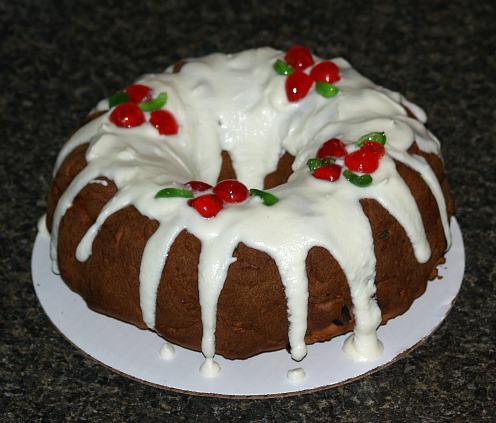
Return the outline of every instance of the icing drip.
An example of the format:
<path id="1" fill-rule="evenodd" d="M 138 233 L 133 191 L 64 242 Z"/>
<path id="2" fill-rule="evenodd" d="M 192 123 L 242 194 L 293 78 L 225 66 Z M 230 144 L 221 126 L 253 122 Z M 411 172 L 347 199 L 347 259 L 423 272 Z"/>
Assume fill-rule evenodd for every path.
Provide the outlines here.
<path id="1" fill-rule="evenodd" d="M 157 293 L 161 277 L 167 256 L 167 252 L 181 229 L 181 226 L 162 224 L 154 234 L 149 239 L 144 249 L 140 271 L 140 304 L 144 321 L 147 326 L 152 329 L 155 327 L 156 303 Z"/>
<path id="2" fill-rule="evenodd" d="M 202 344 L 202 351 L 208 361 L 215 355 L 215 334 L 217 311 L 217 302 L 222 289 L 229 265 L 234 261 L 232 256 L 235 246 L 232 239 L 230 248 L 226 245 L 220 233 L 216 233 L 208 240 L 202 240 L 202 250 L 200 256 L 198 268 L 198 280 L 199 296 L 201 308 L 201 315 L 203 327 Z"/>
<path id="3" fill-rule="evenodd" d="M 206 358 L 200 367 L 200 372 L 204 377 L 209 378 L 213 378 L 217 377 L 220 373 L 221 369 L 217 362 L 213 361 L 213 359 L 211 358 Z"/>
<path id="4" fill-rule="evenodd" d="M 37 224 L 37 231 L 40 233 L 47 235 L 49 235 L 49 232 L 47 228 L 46 221 L 46 214 L 45 214 L 39 218 Z"/>
<path id="5" fill-rule="evenodd" d="M 286 376 L 288 380 L 295 381 L 299 381 L 305 378 L 306 376 L 304 369 L 300 367 L 301 368 L 298 368 L 292 369 L 288 371 Z"/>
<path id="6" fill-rule="evenodd" d="M 403 103 L 421 120 L 425 122 L 425 114 L 398 94 L 377 86 L 359 74 L 343 59 L 333 59 L 340 69 L 339 94 L 329 100 L 312 91 L 299 102 L 289 103 L 284 90 L 284 78 L 274 72 L 271 65 L 284 54 L 266 47 L 231 55 L 214 54 L 201 59 L 192 59 L 176 74 L 169 68 L 163 74 L 146 75 L 139 82 L 152 88 L 155 93 L 168 92 L 167 108 L 177 118 L 179 133 L 173 136 L 160 135 L 148 122 L 134 128 L 119 128 L 109 122 L 108 111 L 78 130 L 60 152 L 56 166 L 78 145 L 89 143 L 86 158 L 88 163 L 60 198 L 53 219 L 51 254 L 55 271 L 57 264 L 57 241 L 60 222 L 79 192 L 89 183 L 102 183 L 102 176 L 114 181 L 119 191 L 106 205 L 77 248 L 77 260 L 84 261 L 90 257 L 94 240 L 107 217 L 132 204 L 140 213 L 159 222 L 159 228 L 149 239 L 144 251 L 140 271 L 140 303 L 144 322 L 154 329 L 157 291 L 171 245 L 182 230 L 186 230 L 201 241 L 198 281 L 203 329 L 202 349 L 205 359 L 199 371 L 207 377 L 216 377 L 221 368 L 214 360 L 217 303 L 236 247 L 240 242 L 269 254 L 278 265 L 287 300 L 291 357 L 298 361 L 306 356 L 305 334 L 307 325 L 308 287 L 305 263 L 309 250 L 316 245 L 326 248 L 339 262 L 349 283 L 356 323 L 353 335 L 345 342 L 344 351 L 355 360 L 373 360 L 381 354 L 383 346 L 375 334 L 382 315 L 375 299 L 375 256 L 370 225 L 360 205 L 361 198 L 374 198 L 393 215 L 405 229 L 419 262 L 428 261 L 430 251 L 420 214 L 412 194 L 397 172 L 393 158 L 420 172 L 435 197 L 449 244 L 449 224 L 441 188 L 433 172 L 422 157 L 408 155 L 407 150 L 415 141 L 423 152 L 439 153 L 439 142 L 420 122 L 407 116 Z M 155 199 L 154 195 L 164 186 L 181 188 L 183 183 L 195 179 L 215 184 L 221 165 L 221 150 L 228 150 L 239 180 L 249 187 L 262 189 L 265 176 L 275 170 L 282 150 L 294 155 L 293 173 L 287 183 L 269 190 L 281 201 L 270 207 L 263 206 L 260 198 L 254 197 L 233 206 L 227 204 L 214 219 L 204 219 L 181 198 Z M 326 139 L 337 137 L 344 141 L 348 154 L 358 148 L 354 143 L 362 134 L 383 130 L 387 137 L 386 154 L 374 175 L 372 185 L 365 188 L 353 186 L 343 177 L 332 184 L 310 177 L 306 164 Z M 304 373 L 302 369 L 294 369 L 288 378 Z M 95 110 L 106 111 L 106 102 L 102 101 Z"/>
<path id="7" fill-rule="evenodd" d="M 170 343 L 166 342 L 167 343 L 164 343 L 160 350 L 159 354 L 162 358 L 166 360 L 170 360 L 173 359 L 176 353 L 174 347 Z"/>

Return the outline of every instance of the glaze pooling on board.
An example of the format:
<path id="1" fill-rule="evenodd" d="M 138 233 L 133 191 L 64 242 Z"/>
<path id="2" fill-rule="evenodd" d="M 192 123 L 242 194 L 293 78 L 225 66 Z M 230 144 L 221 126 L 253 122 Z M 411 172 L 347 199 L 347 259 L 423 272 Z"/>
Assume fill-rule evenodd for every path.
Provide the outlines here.
<path id="1" fill-rule="evenodd" d="M 108 216 L 132 204 L 144 215 L 161 224 L 145 246 L 140 273 L 140 303 L 144 322 L 154 329 L 157 290 L 170 247 L 179 233 L 185 229 L 201 241 L 198 281 L 203 329 L 202 349 L 205 359 L 201 373 L 214 377 L 220 370 L 214 361 L 217 302 L 237 245 L 241 243 L 269 254 L 278 265 L 287 300 L 291 356 L 299 362 L 306 354 L 305 336 L 307 320 L 308 285 L 305 262 L 309 250 L 316 245 L 326 248 L 340 264 L 349 283 L 356 323 L 353 334 L 343 348 L 354 360 L 373 360 L 382 353 L 382 345 L 375 334 L 381 319 L 381 312 L 375 300 L 375 257 L 371 228 L 359 202 L 363 198 L 376 199 L 404 228 L 412 243 L 417 260 L 424 263 L 429 259 L 430 251 L 419 210 L 409 189 L 396 170 L 394 158 L 420 173 L 435 196 L 449 246 L 450 234 L 444 197 L 438 180 L 424 159 L 406 152 L 415 140 L 421 151 L 439 154 L 439 141 L 424 128 L 425 113 L 398 94 L 377 86 L 359 74 L 343 59 L 333 59 L 340 69 L 339 94 L 329 100 L 312 91 L 297 103 L 288 103 L 284 86 L 285 78 L 275 73 L 271 65 L 284 54 L 269 47 L 230 55 L 215 54 L 199 59 L 189 59 L 178 74 L 171 68 L 160 74 L 146 75 L 137 82 L 151 87 L 155 93 L 168 92 L 167 109 L 173 112 L 179 125 L 179 134 L 171 136 L 160 135 L 149 122 L 134 128 L 120 128 L 110 123 L 108 111 L 82 127 L 63 148 L 56 163 L 56 171 L 68 154 L 78 145 L 90 143 L 86 155 L 87 165 L 60 198 L 54 214 L 51 247 L 53 267 L 57 271 L 57 240 L 60 221 L 78 193 L 89 183 L 98 183 L 103 176 L 115 182 L 118 192 L 106 205 L 77 248 L 77 259 L 84 262 L 90 256 L 94 239 Z M 243 203 L 225 207 L 214 219 L 204 219 L 182 198 L 154 199 L 155 194 L 164 187 L 178 187 L 189 180 L 200 180 L 215 185 L 222 163 L 221 150 L 229 152 L 238 179 L 250 188 L 262 189 L 265 176 L 274 171 L 283 151 L 294 155 L 293 173 L 286 184 L 270 189 L 280 200 L 271 207 L 264 206 L 258 197 L 251 197 Z M 337 137 L 345 143 L 348 154 L 357 149 L 356 140 L 366 133 L 382 131 L 387 135 L 386 155 L 373 175 L 373 184 L 365 188 L 353 186 L 343 177 L 332 183 L 312 178 L 305 163 L 328 138 Z M 106 111 L 108 102 L 103 99 L 95 111 Z M 415 114 L 418 120 L 407 116 L 404 105 Z"/>

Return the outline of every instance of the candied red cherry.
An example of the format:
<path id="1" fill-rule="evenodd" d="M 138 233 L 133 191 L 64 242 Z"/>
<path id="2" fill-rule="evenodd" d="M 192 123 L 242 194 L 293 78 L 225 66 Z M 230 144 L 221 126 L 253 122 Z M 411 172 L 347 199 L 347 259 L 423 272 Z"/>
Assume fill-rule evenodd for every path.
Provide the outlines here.
<path id="1" fill-rule="evenodd" d="M 310 75 L 314 80 L 323 82 L 332 83 L 336 82 L 340 80 L 339 69 L 337 65 L 330 61 L 323 61 L 314 66 L 311 70 Z"/>
<path id="2" fill-rule="evenodd" d="M 316 178 L 330 181 L 334 181 L 338 180 L 341 174 L 341 166 L 334 164 L 330 164 L 319 167 L 311 173 Z"/>
<path id="3" fill-rule="evenodd" d="M 135 103 L 127 102 L 119 105 L 113 110 L 109 118 L 112 123 L 119 127 L 127 127 L 125 128 L 135 127 L 141 125 L 145 120 L 144 114 L 140 108 Z"/>
<path id="4" fill-rule="evenodd" d="M 184 184 L 184 186 L 188 187 L 194 191 L 199 192 L 203 192 L 208 190 L 212 188 L 212 186 L 211 185 L 201 181 L 198 181 L 194 180 L 196 181 L 190 181 Z"/>
<path id="5" fill-rule="evenodd" d="M 344 162 L 348 169 L 355 172 L 356 171 L 364 173 L 373 173 L 378 167 L 380 158 L 374 153 L 366 149 L 360 148 L 360 149 L 346 156 Z"/>
<path id="6" fill-rule="evenodd" d="M 233 179 L 228 179 L 219 182 L 213 189 L 213 193 L 217 195 L 225 201 L 229 203 L 238 203 L 243 201 L 249 196 L 249 191 L 245 185 L 238 181 Z"/>
<path id="7" fill-rule="evenodd" d="M 223 208 L 223 203 L 222 199 L 218 196 L 214 194 L 205 194 L 195 198 L 188 201 L 189 205 L 197 210 L 200 215 L 206 218 L 211 218 L 217 215 L 219 211 Z"/>
<path id="8" fill-rule="evenodd" d="M 141 84 L 135 84 L 128 87 L 127 86 L 126 93 L 128 96 L 130 102 L 137 103 L 145 101 L 151 100 L 151 88 L 145 85 Z"/>
<path id="9" fill-rule="evenodd" d="M 385 153 L 385 149 L 383 145 L 377 142 L 370 141 L 366 141 L 362 146 L 361 149 L 369 152 L 374 155 L 379 159 L 383 157 Z"/>
<path id="10" fill-rule="evenodd" d="M 314 82 L 312 78 L 308 75 L 300 71 L 295 71 L 286 78 L 285 84 L 287 97 L 290 102 L 295 102 L 305 97 L 309 91 L 311 87 Z"/>
<path id="11" fill-rule="evenodd" d="M 347 153 L 344 143 L 337 138 L 332 138 L 322 144 L 317 153 L 317 156 L 319 159 L 331 157 L 344 157 Z"/>
<path id="12" fill-rule="evenodd" d="M 194 191 L 198 192 L 202 192 L 210 190 L 213 186 L 203 181 L 192 180 L 184 184 L 184 186 L 188 187 Z"/>
<path id="13" fill-rule="evenodd" d="M 174 135 L 178 133 L 178 125 L 172 113 L 166 110 L 161 109 L 151 112 L 150 119 L 150 123 L 158 130 L 161 135 Z"/>
<path id="14" fill-rule="evenodd" d="M 290 48 L 286 53 L 284 57 L 287 63 L 293 68 L 297 70 L 303 70 L 307 68 L 312 65 L 313 65 L 314 61 L 311 53 L 306 47 L 297 45 Z"/>

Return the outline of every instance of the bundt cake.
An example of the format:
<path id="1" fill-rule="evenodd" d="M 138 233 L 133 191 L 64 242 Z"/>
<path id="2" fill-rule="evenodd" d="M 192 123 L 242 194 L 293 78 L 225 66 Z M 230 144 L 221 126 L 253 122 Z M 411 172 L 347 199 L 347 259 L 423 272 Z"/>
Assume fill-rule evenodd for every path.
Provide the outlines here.
<path id="1" fill-rule="evenodd" d="M 228 55 L 218 53 L 176 63 L 161 73 L 142 76 L 137 82 L 101 101 L 64 145 L 56 162 L 46 218 L 54 271 L 96 311 L 156 332 L 169 342 L 204 353 L 203 372 L 213 376 L 220 370 L 213 360 L 215 353 L 236 360 L 287 347 L 295 361 L 305 358 L 307 344 L 318 342 L 352 331 L 343 348 L 355 360 L 373 360 L 381 354 L 382 346 L 375 333 L 378 326 L 405 312 L 425 290 L 450 244 L 450 217 L 454 211 L 437 140 L 425 127 L 425 112 L 398 94 L 371 83 L 341 58 L 321 60 L 299 45 L 282 52 L 266 47 Z"/>

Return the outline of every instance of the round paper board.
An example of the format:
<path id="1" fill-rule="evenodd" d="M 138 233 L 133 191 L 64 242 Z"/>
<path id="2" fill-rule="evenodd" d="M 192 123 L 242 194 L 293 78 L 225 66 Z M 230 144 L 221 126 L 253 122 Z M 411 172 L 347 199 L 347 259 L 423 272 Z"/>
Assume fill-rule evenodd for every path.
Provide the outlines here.
<path id="1" fill-rule="evenodd" d="M 378 370 L 402 357 L 419 345 L 439 326 L 446 317 L 460 288 L 464 273 L 465 257 L 462 235 L 457 221 L 452 219 L 453 244 L 446 256 L 446 263 L 439 267 L 439 277 L 429 283 L 425 294 L 419 298 L 405 314 L 397 317 L 378 329 L 378 336 L 384 345 L 384 353 L 377 361 L 362 363 L 353 362 L 342 351 L 342 344 L 349 334 L 337 337 L 328 342 L 308 346 L 308 354 L 302 362 L 294 362 L 285 350 L 262 354 L 246 360 L 227 360 L 220 356 L 214 357 L 222 370 L 218 377 L 210 379 L 201 375 L 198 370 L 204 359 L 203 354 L 175 346 L 175 357 L 167 360 L 160 357 L 159 352 L 165 341 L 152 331 L 138 329 L 134 326 L 100 314 L 89 309 L 81 298 L 67 287 L 58 275 L 52 274 L 49 253 L 49 236 L 38 233 L 34 246 L 32 258 L 32 270 L 34 286 L 40 302 L 51 321 L 71 343 L 102 364 L 125 376 L 162 388 L 202 395 L 238 397 L 242 398 L 292 395 L 336 386 L 356 379 Z M 302 367 L 306 377 L 295 382 L 286 377 L 288 370 Z"/>

